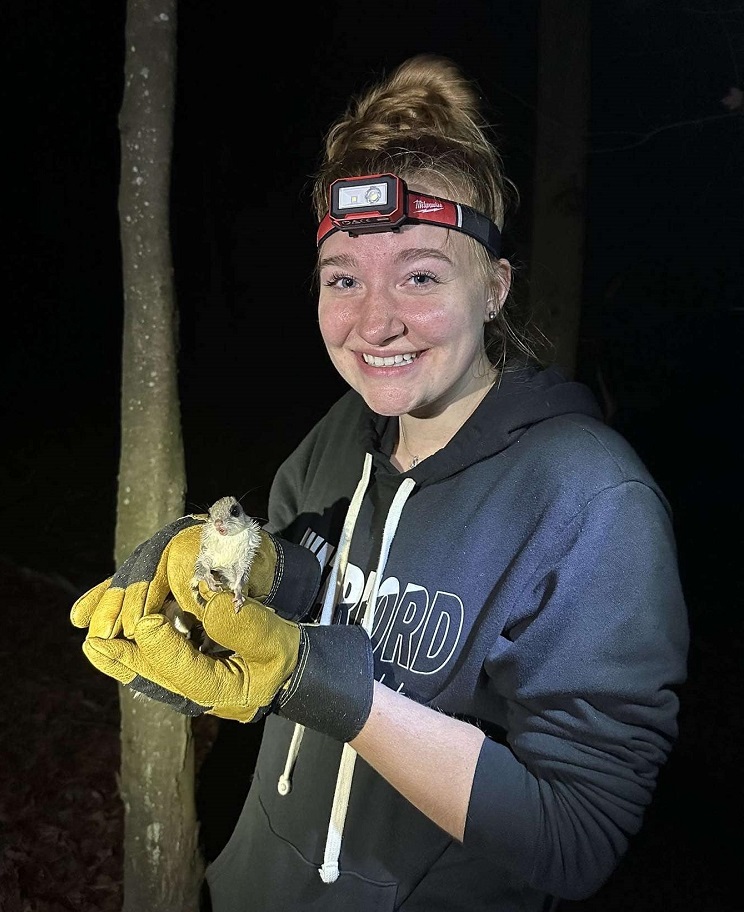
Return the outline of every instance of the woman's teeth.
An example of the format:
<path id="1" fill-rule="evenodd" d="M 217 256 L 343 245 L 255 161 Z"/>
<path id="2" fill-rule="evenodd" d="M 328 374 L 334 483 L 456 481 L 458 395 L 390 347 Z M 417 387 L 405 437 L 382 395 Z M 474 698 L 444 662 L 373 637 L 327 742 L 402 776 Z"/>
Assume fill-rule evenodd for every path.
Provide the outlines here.
<path id="1" fill-rule="evenodd" d="M 411 363 L 417 356 L 418 354 L 410 353 L 386 357 L 379 357 L 367 354 L 362 355 L 364 361 L 369 365 L 377 367 L 384 367 Z"/>

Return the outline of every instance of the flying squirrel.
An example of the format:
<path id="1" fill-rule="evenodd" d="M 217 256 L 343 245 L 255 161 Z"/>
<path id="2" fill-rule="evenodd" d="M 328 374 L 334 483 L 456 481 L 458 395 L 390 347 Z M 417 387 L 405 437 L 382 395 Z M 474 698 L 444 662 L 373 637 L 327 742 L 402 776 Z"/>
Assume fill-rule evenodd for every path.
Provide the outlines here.
<path id="1" fill-rule="evenodd" d="M 241 591 L 248 579 L 253 560 L 261 541 L 259 523 L 247 515 L 238 500 L 232 496 L 224 496 L 213 503 L 201 531 L 200 546 L 191 583 L 194 599 L 203 606 L 206 602 L 199 591 L 199 583 L 204 581 L 211 591 L 227 590 L 232 592 L 235 612 L 239 612 L 246 600 Z M 195 615 L 183 608 L 170 593 L 161 610 L 177 631 L 192 642 L 200 652 L 223 659 L 232 652 L 210 638 Z M 152 698 L 143 692 L 133 692 L 136 700 L 147 700 Z"/>
<path id="2" fill-rule="evenodd" d="M 209 517 L 202 528 L 199 552 L 196 561 L 191 586 L 195 599 L 203 602 L 198 586 L 203 580 L 212 591 L 227 589 L 233 593 L 233 603 L 237 614 L 246 600 L 241 591 L 248 580 L 254 557 L 260 545 L 260 524 L 247 515 L 238 500 L 231 495 L 218 499 L 209 509 Z"/>
<path id="3" fill-rule="evenodd" d="M 199 604 L 206 604 L 199 590 L 199 583 L 203 581 L 214 592 L 226 590 L 231 592 L 234 609 L 237 614 L 246 601 L 241 591 L 248 580 L 254 557 L 260 545 L 260 524 L 247 514 L 235 496 L 225 496 L 214 502 L 208 512 L 208 517 L 201 530 L 200 545 L 191 582 L 192 595 Z M 178 631 L 194 642 L 202 652 L 212 653 L 226 651 L 208 637 L 194 615 L 183 609 L 175 599 L 170 596 L 163 606 L 162 611 Z"/>

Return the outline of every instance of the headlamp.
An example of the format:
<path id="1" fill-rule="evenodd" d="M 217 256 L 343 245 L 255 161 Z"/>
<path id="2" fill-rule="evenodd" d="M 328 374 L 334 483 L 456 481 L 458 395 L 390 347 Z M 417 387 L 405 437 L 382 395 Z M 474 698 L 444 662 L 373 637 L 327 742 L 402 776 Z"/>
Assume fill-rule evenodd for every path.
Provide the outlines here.
<path id="1" fill-rule="evenodd" d="M 329 189 L 329 211 L 320 224 L 317 234 L 318 248 L 329 235 L 339 230 L 345 231 L 352 237 L 363 234 L 399 230 L 405 223 L 428 224 L 454 229 L 474 238 L 486 247 L 492 255 L 499 258 L 501 249 L 501 234 L 499 228 L 485 215 L 465 205 L 446 199 L 410 191 L 403 179 L 393 174 L 385 173 L 334 180 Z"/>

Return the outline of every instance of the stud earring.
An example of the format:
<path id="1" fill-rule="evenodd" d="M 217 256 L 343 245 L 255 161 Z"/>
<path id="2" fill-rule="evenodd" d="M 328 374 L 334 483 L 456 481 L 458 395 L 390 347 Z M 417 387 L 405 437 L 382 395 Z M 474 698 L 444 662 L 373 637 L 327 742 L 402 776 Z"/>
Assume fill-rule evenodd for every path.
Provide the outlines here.
<path id="1" fill-rule="evenodd" d="M 491 310 L 490 312 L 489 310 L 487 317 L 489 321 L 493 321 L 496 317 L 497 316 L 497 312 L 493 310 Z"/>

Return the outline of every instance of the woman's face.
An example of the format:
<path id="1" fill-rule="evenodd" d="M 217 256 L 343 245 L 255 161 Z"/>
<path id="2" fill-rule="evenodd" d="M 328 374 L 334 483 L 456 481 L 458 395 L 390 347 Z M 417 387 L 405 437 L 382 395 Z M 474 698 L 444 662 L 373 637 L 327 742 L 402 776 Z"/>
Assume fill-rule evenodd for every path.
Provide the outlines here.
<path id="1" fill-rule="evenodd" d="M 407 225 L 397 232 L 384 232 L 353 237 L 340 230 L 324 240 L 319 257 L 319 320 L 321 333 L 334 366 L 353 389 L 359 392 L 373 412 L 390 416 L 412 413 L 422 418 L 437 415 L 462 398 L 488 384 L 493 378 L 484 350 L 483 329 L 489 310 L 498 309 L 502 300 L 489 300 L 489 290 L 475 261 L 469 240 L 460 233 L 431 225 Z M 503 297 L 508 289 L 508 261 L 501 261 L 505 279 Z"/>

